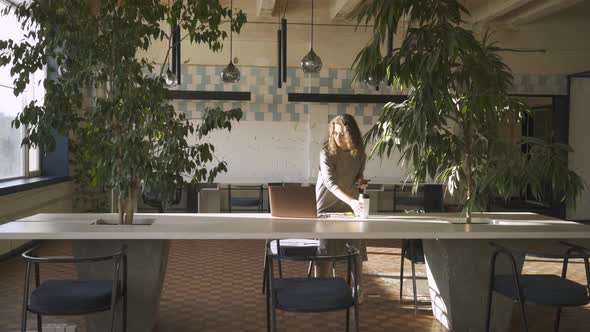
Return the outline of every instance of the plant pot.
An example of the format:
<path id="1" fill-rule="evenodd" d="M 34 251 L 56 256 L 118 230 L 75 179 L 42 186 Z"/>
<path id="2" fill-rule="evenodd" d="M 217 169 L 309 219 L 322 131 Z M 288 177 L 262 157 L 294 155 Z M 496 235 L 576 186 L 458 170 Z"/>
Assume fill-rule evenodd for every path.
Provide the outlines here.
<path id="1" fill-rule="evenodd" d="M 170 241 L 166 240 L 77 240 L 72 242 L 74 257 L 84 257 L 110 255 L 119 251 L 122 245 L 127 245 L 128 267 L 128 300 L 127 332 L 149 332 L 154 330 L 157 321 L 159 305 L 167 263 Z M 100 262 L 102 263 L 78 264 L 77 266 L 79 277 L 83 279 L 112 279 L 112 262 Z M 110 311 L 86 316 L 87 332 L 99 332 L 110 331 Z M 116 311 L 115 331 L 121 332 L 121 306 L 119 305 Z"/>
<path id="2" fill-rule="evenodd" d="M 101 218 L 99 219 L 98 219 L 91 224 L 95 225 L 119 225 L 119 219 L 117 218 Z M 151 225 L 155 222 L 156 218 L 134 217 L 133 219 L 133 223 L 130 225 Z"/>

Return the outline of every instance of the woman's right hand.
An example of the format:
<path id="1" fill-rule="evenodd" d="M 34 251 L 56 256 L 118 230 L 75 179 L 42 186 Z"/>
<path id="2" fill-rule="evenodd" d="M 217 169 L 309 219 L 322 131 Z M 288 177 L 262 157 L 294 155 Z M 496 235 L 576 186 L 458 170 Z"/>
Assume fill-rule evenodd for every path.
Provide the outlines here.
<path id="1" fill-rule="evenodd" d="M 360 209 L 361 209 L 359 200 L 355 199 L 350 199 L 352 200 L 349 200 L 348 204 L 352 209 L 354 213 L 356 216 L 360 215 Z"/>

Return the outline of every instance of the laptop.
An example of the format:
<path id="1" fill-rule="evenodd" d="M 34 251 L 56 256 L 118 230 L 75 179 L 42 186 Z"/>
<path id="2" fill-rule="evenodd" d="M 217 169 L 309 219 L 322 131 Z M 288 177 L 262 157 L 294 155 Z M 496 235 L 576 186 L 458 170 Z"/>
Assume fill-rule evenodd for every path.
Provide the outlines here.
<path id="1" fill-rule="evenodd" d="M 271 186 L 268 187 L 271 216 L 276 217 L 307 218 L 316 218 L 318 217 L 316 205 L 315 186 L 296 186 Z"/>

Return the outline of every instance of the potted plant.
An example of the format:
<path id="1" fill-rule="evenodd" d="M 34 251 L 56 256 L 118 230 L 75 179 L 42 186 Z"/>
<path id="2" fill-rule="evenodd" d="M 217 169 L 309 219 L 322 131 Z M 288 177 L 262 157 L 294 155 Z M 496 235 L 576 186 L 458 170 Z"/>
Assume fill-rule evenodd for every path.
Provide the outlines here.
<path id="1" fill-rule="evenodd" d="M 547 183 L 562 200 L 572 204 L 584 188 L 581 178 L 567 167 L 567 153 L 571 150 L 566 144 L 548 143 L 538 139 L 523 137 L 519 145 L 508 141 L 499 135 L 499 128 L 519 126 L 522 118 L 529 110 L 525 104 L 508 93 L 513 76 L 498 54 L 499 48 L 489 40 L 487 33 L 480 42 L 473 32 L 463 27 L 462 16 L 469 14 L 457 0 L 400 2 L 396 1 L 377 0 L 362 3 L 356 12 L 358 22 L 374 20 L 374 37 L 356 58 L 354 65 L 357 80 L 361 80 L 377 68 L 381 68 L 383 77 L 388 74 L 395 87 L 407 91 L 407 100 L 401 103 L 387 103 L 378 120 L 365 136 L 365 142 L 375 142 L 372 152 L 380 157 L 389 157 L 394 149 L 401 153 L 400 163 L 409 168 L 409 175 L 416 185 L 432 179 L 446 185 L 447 191 L 457 198 L 466 212 L 465 222 L 471 223 L 472 211 L 484 211 L 492 197 L 508 197 L 529 190 L 537 197 L 541 196 Z M 398 23 L 404 16 L 409 27 L 400 47 L 390 55 L 382 56 L 378 46 L 386 40 L 389 31 L 396 31 Z M 522 144 L 528 145 L 523 154 Z"/>
<path id="2" fill-rule="evenodd" d="M 213 144 L 200 141 L 204 136 L 216 129 L 231 129 L 232 121 L 241 119 L 241 110 L 208 109 L 200 123 L 194 124 L 181 113 L 177 113 L 168 100 L 168 87 L 165 76 L 171 45 L 170 27 L 181 27 L 181 41 L 206 44 L 213 51 L 219 51 L 227 34 L 220 25 L 231 16 L 231 9 L 222 6 L 218 0 L 195 0 L 171 2 L 135 0 L 92 0 L 53 1 L 31 0 L 11 7 L 20 23 L 29 31 L 23 40 L 0 40 L 0 65 L 11 65 L 16 95 L 22 94 L 28 84 L 42 84 L 46 92 L 43 100 L 35 100 L 25 106 L 13 121 L 14 127 L 26 126 L 23 145 L 50 149 L 54 146 L 53 130 L 70 140 L 71 153 L 76 157 L 77 182 L 118 192 L 118 219 L 121 224 L 132 224 L 142 182 L 158 188 L 164 204 L 170 201 L 187 176 L 194 183 L 210 181 L 220 172 L 226 171 L 226 162 L 215 162 Z M 128 241 L 129 273 L 129 314 L 128 327 L 130 331 L 151 331 L 155 324 L 169 246 L 168 241 Z M 85 256 L 116 251 L 122 244 L 118 241 L 76 241 L 73 246 L 75 255 Z M 168 44 L 162 66 L 158 67 L 147 55 L 153 45 Z M 83 277 L 102 278 L 109 269 L 90 270 L 79 266 L 79 274 Z M 233 14 L 232 30 L 238 32 L 246 20 L 245 15 L 239 11 Z M 46 67 L 49 74 L 42 82 L 29 82 L 31 73 Z M 99 317 L 94 321 L 88 321 L 88 330 L 105 331 L 104 320 Z"/>
<path id="3" fill-rule="evenodd" d="M 467 28 L 461 17 L 469 14 L 458 0 L 421 1 L 401 1 L 375 0 L 362 2 L 354 13 L 358 22 L 372 22 L 375 37 L 358 55 L 354 64 L 358 79 L 363 79 L 382 64 L 383 75 L 387 74 L 393 85 L 407 92 L 407 99 L 400 103 L 387 103 L 378 120 L 365 136 L 365 142 L 375 142 L 372 152 L 382 158 L 389 157 L 394 149 L 401 153 L 400 163 L 409 168 L 409 175 L 416 184 L 433 179 L 443 184 L 457 198 L 466 212 L 465 231 L 471 230 L 472 211 L 484 211 L 491 197 L 506 197 L 529 190 L 536 195 L 541 195 L 544 185 L 549 184 L 554 194 L 571 204 L 584 188 L 581 178 L 567 167 L 568 146 L 560 143 L 549 143 L 526 137 L 517 145 L 499 136 L 499 128 L 518 125 L 523 114 L 530 112 L 525 104 L 508 94 L 513 76 L 498 54 L 499 48 L 492 43 L 486 33 L 481 41 Z M 483 330 L 485 307 L 489 277 L 489 261 L 492 251 L 487 240 L 452 241 L 442 239 L 423 241 L 430 294 L 434 316 L 449 329 L 456 331 Z M 378 48 L 386 39 L 389 31 L 397 31 L 398 24 L 403 18 L 408 25 L 401 46 L 388 55 L 382 56 Z M 512 310 L 511 302 L 505 299 L 497 299 L 505 303 L 495 308 L 492 323 L 493 329 L 499 331 L 507 330 Z M 498 273 L 509 271 L 510 267 L 506 265 L 498 269 Z M 461 271 L 460 267 L 469 266 L 470 272 Z M 523 257 L 516 259 L 522 268 Z M 524 143 L 528 149 L 520 149 Z"/>
<path id="4" fill-rule="evenodd" d="M 154 43 L 168 40 L 170 26 L 180 26 L 183 35 L 181 41 L 206 44 L 214 51 L 220 50 L 228 33 L 220 28 L 223 20 L 229 17 L 231 11 L 216 0 L 175 1 L 171 4 L 129 0 L 91 1 L 79 0 L 69 2 L 31 1 L 9 8 L 29 31 L 24 41 L 0 41 L 0 65 L 12 65 L 16 95 L 22 94 L 28 84 L 42 84 L 46 92 L 44 101 L 35 100 L 28 104 L 13 122 L 14 127 L 26 126 L 23 145 L 39 146 L 44 149 L 51 149 L 54 143 L 52 129 L 69 138 L 81 171 L 77 179 L 118 192 L 119 223 L 131 224 L 142 182 L 157 186 L 165 203 L 171 200 L 176 189 L 184 183 L 184 176 L 190 176 L 192 182 L 210 181 L 220 172 L 226 171 L 226 162 L 221 162 L 207 167 L 213 160 L 213 145 L 198 141 L 214 129 L 231 129 L 231 121 L 240 119 L 242 112 L 238 109 L 225 112 L 220 109 L 207 110 L 201 123 L 196 125 L 187 119 L 183 113 L 177 113 L 167 100 L 166 65 L 171 46 L 169 41 L 163 65 L 158 68 L 145 54 Z M 49 72 L 48 78 L 41 82 L 29 82 L 29 76 L 45 66 Z M 232 29 L 238 32 L 245 21 L 245 16 L 240 10 L 234 16 Z M 197 137 L 196 144 L 188 143 L 189 136 Z"/>

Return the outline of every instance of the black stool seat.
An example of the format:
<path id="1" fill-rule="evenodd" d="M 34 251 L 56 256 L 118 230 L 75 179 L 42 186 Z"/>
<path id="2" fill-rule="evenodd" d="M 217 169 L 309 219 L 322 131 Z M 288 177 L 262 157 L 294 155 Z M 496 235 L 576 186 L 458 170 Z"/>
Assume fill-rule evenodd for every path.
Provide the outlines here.
<path id="1" fill-rule="evenodd" d="M 277 307 L 287 311 L 302 312 L 319 312 L 330 311 L 348 308 L 352 306 L 354 302 L 352 291 L 350 287 L 344 279 L 340 278 L 288 278 L 273 280 L 273 291 L 275 292 L 277 301 Z"/>
<path id="2" fill-rule="evenodd" d="M 425 261 L 423 245 L 421 240 L 403 240 L 402 245 L 404 248 L 404 258 L 405 258 L 417 264 L 425 264 Z M 412 247 L 412 250 L 409 248 Z"/>
<path id="3" fill-rule="evenodd" d="M 261 200 L 257 197 L 232 197 L 231 199 L 231 203 L 233 206 L 246 207 L 255 207 L 259 205 Z"/>
<path id="4" fill-rule="evenodd" d="M 543 305 L 558 306 L 576 306 L 588 304 L 589 299 L 586 287 L 574 281 L 566 279 L 556 275 L 520 275 L 519 280 L 523 293 L 525 302 Z M 518 297 L 513 275 L 496 275 L 494 282 L 494 290 L 506 296 L 516 300 Z"/>
<path id="5" fill-rule="evenodd" d="M 281 256 L 294 256 L 298 257 L 307 256 L 314 256 L 317 252 L 319 245 L 319 240 L 315 239 L 284 239 L 280 241 Z M 277 255 L 277 241 L 273 240 L 270 244 L 270 253 L 273 255 Z"/>
<path id="6" fill-rule="evenodd" d="M 31 299 L 29 305 L 29 310 L 36 313 L 51 315 L 58 315 L 67 313 L 73 315 L 109 310 L 111 305 L 111 295 L 113 282 L 109 280 L 46 280 L 37 288 L 31 292 Z"/>

